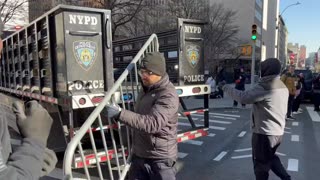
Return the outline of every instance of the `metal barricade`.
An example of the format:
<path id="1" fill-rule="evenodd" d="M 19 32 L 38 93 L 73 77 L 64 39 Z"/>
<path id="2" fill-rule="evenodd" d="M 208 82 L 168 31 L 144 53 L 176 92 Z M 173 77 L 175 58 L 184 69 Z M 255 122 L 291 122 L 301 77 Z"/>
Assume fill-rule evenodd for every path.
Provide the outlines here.
<path id="1" fill-rule="evenodd" d="M 109 179 L 124 179 L 129 169 L 131 156 L 130 149 L 130 131 L 126 126 L 124 132 L 121 122 L 114 122 L 109 118 L 103 120 L 104 115 L 103 111 L 107 103 L 116 103 L 121 104 L 122 108 L 132 110 L 135 99 L 139 91 L 138 70 L 137 65 L 146 54 L 146 53 L 159 51 L 159 45 L 157 36 L 153 33 L 112 87 L 105 95 L 102 101 L 94 110 L 79 130 L 75 134 L 68 146 L 65 155 L 63 165 L 65 179 L 107 179 L 104 177 L 109 177 Z M 88 147 L 84 148 L 82 141 L 85 138 L 89 138 L 91 143 Z M 97 134 L 93 133 L 99 130 L 101 137 L 97 138 Z M 90 177 L 92 173 L 98 174 L 100 177 Z M 96 168 L 88 167 L 95 163 Z M 93 151 L 89 152 L 83 149 L 90 149 Z M 103 151 L 98 151 L 100 146 Z M 112 172 L 116 169 L 116 173 Z"/>

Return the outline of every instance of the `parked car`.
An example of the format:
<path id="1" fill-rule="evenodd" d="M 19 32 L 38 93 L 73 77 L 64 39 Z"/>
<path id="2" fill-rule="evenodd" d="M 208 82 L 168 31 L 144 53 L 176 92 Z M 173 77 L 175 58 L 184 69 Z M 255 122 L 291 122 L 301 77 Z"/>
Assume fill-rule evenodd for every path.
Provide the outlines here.
<path id="1" fill-rule="evenodd" d="M 295 72 L 296 75 L 300 75 L 298 74 L 303 73 L 305 81 L 305 101 L 306 99 L 311 100 L 312 94 L 313 88 L 312 90 L 312 86 L 313 76 L 314 78 L 312 71 L 307 69 L 307 70 L 296 69 Z"/>

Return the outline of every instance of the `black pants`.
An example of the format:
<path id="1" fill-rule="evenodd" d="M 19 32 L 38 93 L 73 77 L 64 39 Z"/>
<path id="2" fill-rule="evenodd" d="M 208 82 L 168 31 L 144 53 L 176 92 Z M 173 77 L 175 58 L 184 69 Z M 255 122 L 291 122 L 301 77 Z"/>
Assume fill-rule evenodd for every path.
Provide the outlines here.
<path id="1" fill-rule="evenodd" d="M 290 180 L 291 178 L 289 174 L 286 171 L 281 162 L 279 158 L 275 153 L 282 140 L 282 136 L 271 136 L 253 133 L 252 138 L 252 154 L 254 167 L 255 177 L 256 175 L 256 180 L 268 180 L 269 175 L 269 171 L 270 169 L 279 177 L 283 180 Z"/>
<path id="2" fill-rule="evenodd" d="M 320 93 L 314 93 L 313 99 L 314 107 L 315 110 L 319 110 L 320 102 Z"/>
<path id="3" fill-rule="evenodd" d="M 238 102 L 234 100 L 233 105 L 233 106 L 237 106 L 238 104 Z M 244 88 L 238 88 L 236 87 L 235 89 L 243 91 L 246 89 Z M 243 107 L 245 107 L 245 104 L 242 104 Z"/>
<path id="4" fill-rule="evenodd" d="M 129 180 L 176 180 L 176 170 L 174 166 L 175 165 L 175 161 L 168 159 L 161 160 L 140 158 L 136 156 L 132 156 L 132 163 L 129 172 Z"/>
<path id="5" fill-rule="evenodd" d="M 297 112 L 300 106 L 302 99 L 299 95 L 296 99 L 294 99 L 292 108 L 292 112 Z"/>
<path id="6" fill-rule="evenodd" d="M 290 117 L 292 112 L 292 108 L 294 100 L 294 95 L 289 95 L 288 101 L 287 112 L 287 117 Z"/>

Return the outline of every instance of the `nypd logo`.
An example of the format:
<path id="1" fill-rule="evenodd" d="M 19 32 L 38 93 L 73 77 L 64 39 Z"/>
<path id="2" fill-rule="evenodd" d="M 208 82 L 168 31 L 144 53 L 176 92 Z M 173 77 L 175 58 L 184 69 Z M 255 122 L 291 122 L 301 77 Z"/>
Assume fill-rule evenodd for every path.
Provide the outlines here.
<path id="1" fill-rule="evenodd" d="M 197 65 L 199 61 L 200 57 L 200 47 L 195 45 L 190 45 L 186 47 L 186 53 L 187 59 L 192 68 L 195 68 Z"/>
<path id="2" fill-rule="evenodd" d="M 77 62 L 83 69 L 87 71 L 91 68 L 94 63 L 96 59 L 97 53 L 97 45 L 96 43 L 91 41 L 87 41 L 83 40 L 84 41 L 75 41 L 73 44 L 74 55 Z"/>

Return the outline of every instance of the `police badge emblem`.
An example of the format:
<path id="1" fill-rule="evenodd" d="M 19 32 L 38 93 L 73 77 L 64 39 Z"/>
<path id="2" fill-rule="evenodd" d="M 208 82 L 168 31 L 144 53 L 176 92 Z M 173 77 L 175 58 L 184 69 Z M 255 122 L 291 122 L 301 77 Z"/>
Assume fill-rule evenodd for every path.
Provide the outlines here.
<path id="1" fill-rule="evenodd" d="M 91 68 L 94 63 L 96 59 L 97 53 L 97 45 L 95 42 L 82 40 L 81 41 L 77 41 L 73 42 L 73 45 L 74 55 L 77 62 L 83 69 L 87 71 Z"/>
<path id="2" fill-rule="evenodd" d="M 187 59 L 192 68 L 195 68 L 197 65 L 199 61 L 200 55 L 200 47 L 195 45 L 190 45 L 186 47 L 186 53 Z"/>

